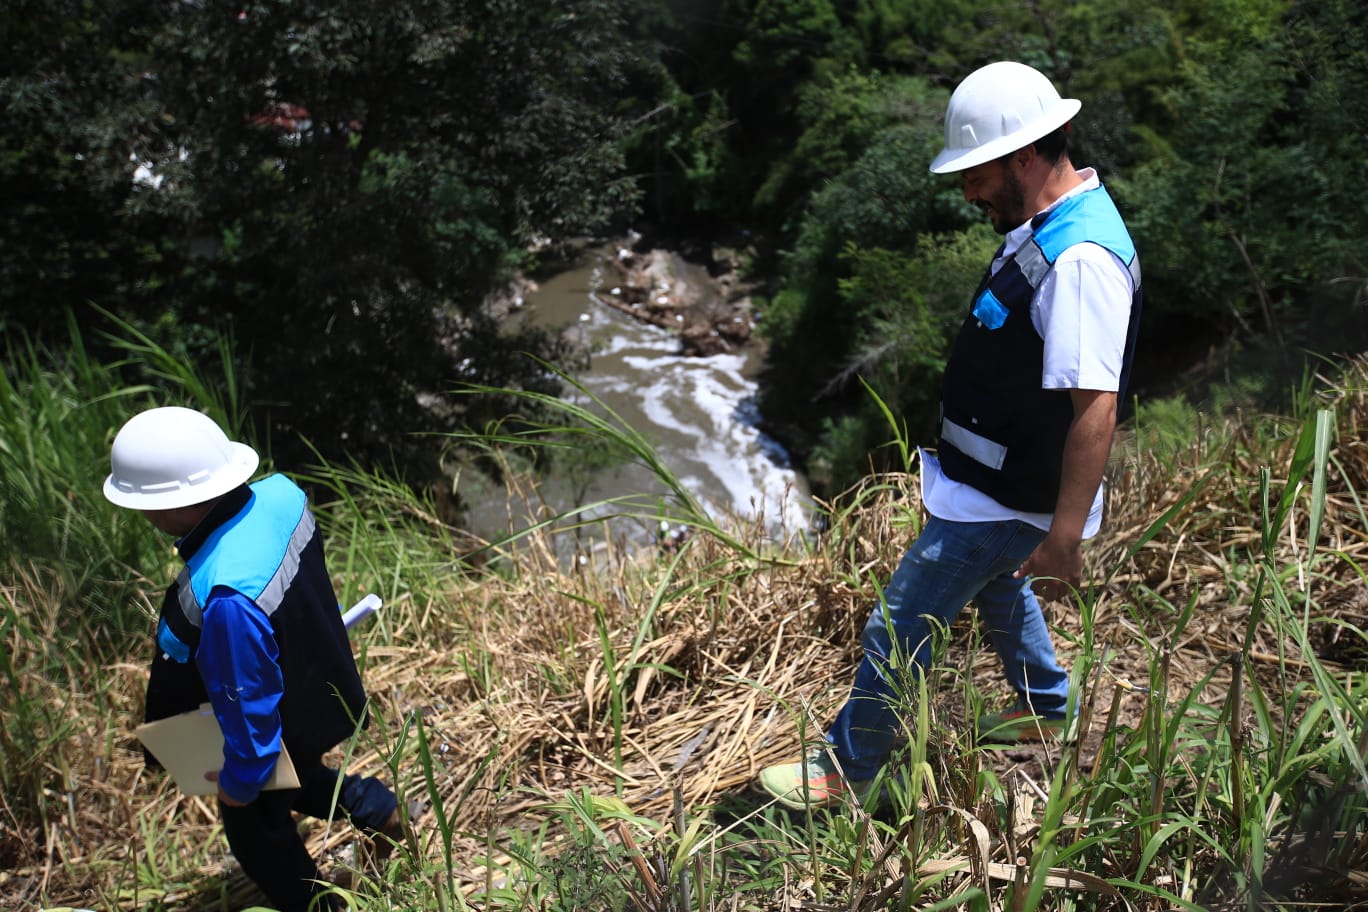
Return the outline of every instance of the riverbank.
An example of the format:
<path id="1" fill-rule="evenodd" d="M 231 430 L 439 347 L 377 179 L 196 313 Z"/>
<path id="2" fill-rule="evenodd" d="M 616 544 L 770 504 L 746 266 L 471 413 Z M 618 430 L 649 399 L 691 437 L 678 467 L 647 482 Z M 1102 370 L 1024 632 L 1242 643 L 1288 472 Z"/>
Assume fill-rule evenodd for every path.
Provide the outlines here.
<path id="1" fill-rule="evenodd" d="M 599 298 L 604 304 L 629 316 L 678 334 L 682 355 L 703 356 L 735 351 L 753 341 L 754 324 L 750 293 L 752 286 L 741 281 L 741 253 L 728 248 L 714 248 L 713 265 L 691 263 L 674 251 L 657 247 L 635 248 L 622 245 L 606 262 L 614 280 Z"/>
<path id="2" fill-rule="evenodd" d="M 678 338 L 680 354 L 691 358 L 734 352 L 763 344 L 756 334 L 752 294 L 761 284 L 746 277 L 745 264 L 755 251 L 725 244 L 709 244 L 706 257 L 697 257 L 695 244 L 687 251 L 633 233 L 611 240 L 573 240 L 560 243 L 557 254 L 532 275 L 519 276 L 486 304 L 498 319 L 507 319 L 521 311 L 549 278 L 595 259 L 604 267 L 603 279 L 592 291 L 598 302 L 644 324 L 658 327 Z M 571 328 L 570 345 L 576 343 Z"/>

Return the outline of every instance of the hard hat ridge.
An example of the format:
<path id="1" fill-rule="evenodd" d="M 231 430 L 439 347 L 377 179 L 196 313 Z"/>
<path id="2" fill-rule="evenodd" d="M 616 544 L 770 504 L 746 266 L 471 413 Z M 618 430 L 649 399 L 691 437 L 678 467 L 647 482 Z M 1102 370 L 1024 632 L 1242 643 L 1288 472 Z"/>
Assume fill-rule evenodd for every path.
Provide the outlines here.
<path id="1" fill-rule="evenodd" d="M 1032 67 L 1012 61 L 1001 61 L 979 68 L 964 79 L 954 91 L 947 107 L 945 122 L 945 146 L 929 166 L 932 173 L 949 173 L 963 170 L 1000 158 L 1037 140 L 1067 123 L 1081 110 L 1081 101 L 1061 98 L 1048 78 Z"/>
<path id="2" fill-rule="evenodd" d="M 117 506 L 145 510 L 173 509 L 202 503 L 221 496 L 248 480 L 260 464 L 258 454 L 248 445 L 231 441 L 213 419 L 195 410 L 178 407 L 160 407 L 143 411 L 126 422 L 117 434 L 111 449 L 111 471 L 102 488 L 106 498 Z"/>

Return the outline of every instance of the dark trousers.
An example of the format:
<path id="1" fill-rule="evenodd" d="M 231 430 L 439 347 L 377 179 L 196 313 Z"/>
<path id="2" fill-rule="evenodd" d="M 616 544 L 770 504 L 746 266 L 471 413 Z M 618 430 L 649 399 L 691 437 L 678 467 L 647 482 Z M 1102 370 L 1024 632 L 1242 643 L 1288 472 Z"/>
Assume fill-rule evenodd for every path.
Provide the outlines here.
<path id="1" fill-rule="evenodd" d="M 372 777 L 344 775 L 334 806 L 334 796 L 340 773 L 315 760 L 312 764 L 296 766 L 301 782 L 300 789 L 263 791 L 256 800 L 243 807 L 219 805 L 227 842 L 247 875 L 281 912 L 306 912 L 312 899 L 326 888 L 315 882 L 320 874 L 301 837 L 291 812 L 326 820 L 329 815 L 348 817 L 362 832 L 373 833 L 380 829 L 398 805 L 395 795 L 384 783 Z M 321 898 L 315 909 L 334 908 L 328 898 Z"/>

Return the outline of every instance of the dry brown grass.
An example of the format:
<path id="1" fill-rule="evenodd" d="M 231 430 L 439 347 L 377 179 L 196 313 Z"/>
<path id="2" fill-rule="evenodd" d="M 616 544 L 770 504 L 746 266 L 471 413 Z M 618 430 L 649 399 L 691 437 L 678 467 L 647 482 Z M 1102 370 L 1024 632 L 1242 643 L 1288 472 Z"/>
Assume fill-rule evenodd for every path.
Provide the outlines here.
<path id="1" fill-rule="evenodd" d="M 870 581 L 885 581 L 912 533 L 919 504 L 914 478 L 898 477 L 864 499 L 814 552 L 790 565 L 750 562 L 706 536 L 692 540 L 671 573 L 669 556 L 634 554 L 610 543 L 577 572 L 562 572 L 547 540 L 532 538 L 519 546 L 517 574 L 454 576 L 437 592 L 387 593 L 385 640 L 374 628 L 357 635 L 367 645 L 365 675 L 382 726 L 391 733 L 411 714 L 420 714 L 431 733 L 442 801 L 460 829 L 456 858 L 472 861 L 460 876 L 470 889 L 483 888 L 486 872 L 474 862 L 508 830 L 541 818 L 540 805 L 572 788 L 619 795 L 636 814 L 669 820 L 673 789 L 695 810 L 747 789 L 759 768 L 794 756 L 801 732 L 817 735 L 845 693 L 858 655 L 859 633 L 876 592 Z M 1271 465 L 1275 479 L 1287 464 L 1297 429 L 1289 423 L 1281 441 L 1267 450 L 1268 432 L 1240 430 L 1162 462 L 1118 444 L 1105 532 L 1087 549 L 1091 577 L 1111 580 L 1097 595 L 1095 637 L 1115 650 L 1096 705 L 1108 706 L 1113 677 L 1145 684 L 1150 668 L 1144 641 L 1172 649 L 1172 690 L 1183 693 L 1216 668 L 1216 683 L 1201 699 L 1219 702 L 1229 675 L 1222 667 L 1243 640 L 1252 596 L 1248 554 L 1259 540 L 1258 470 Z M 0 871 L 0 906 L 26 908 L 40 897 L 78 905 L 118 883 L 130 884 L 146 832 L 166 832 L 164 851 L 218 841 L 214 810 L 145 773 L 129 735 L 139 716 L 144 674 L 133 657 L 98 674 L 107 694 L 46 694 L 62 706 L 73 731 L 47 759 L 52 790 L 68 813 L 36 820 L 0 805 L 4 869 Z M 1345 381 L 1358 390 L 1333 397 L 1339 428 L 1323 546 L 1339 553 L 1290 585 L 1310 593 L 1317 612 L 1364 626 L 1368 603 L 1359 567 L 1368 566 L 1368 542 L 1358 498 L 1368 492 L 1368 363 L 1360 362 Z M 1255 671 L 1272 686 L 1279 656 L 1296 668 L 1296 650 L 1260 629 L 1252 642 Z M 340 825 L 312 830 L 313 848 L 324 856 L 346 860 L 357 837 Z M 1146 527 L 1209 474 L 1197 497 L 1181 508 L 1163 531 L 1128 560 L 1124 556 Z M 218 849 L 201 870 L 179 871 L 174 857 L 154 860 L 173 879 L 215 892 Z M 1357 648 L 1328 634 L 1319 640 L 1332 667 L 1363 666 Z M 630 674 L 610 681 L 598 624 L 605 623 L 619 664 L 641 640 Z M 984 693 L 1001 693 L 994 658 L 977 652 L 970 673 Z M 40 604 L 47 595 L 40 575 L 20 575 L 10 596 Z M 1194 598 L 1198 609 L 1180 640 L 1168 642 L 1171 611 Z M 1307 546 L 1291 523 L 1278 540 L 1289 565 Z M 350 766 L 376 772 L 384 767 L 375 744 L 366 742 Z M 970 627 L 961 622 L 948 661 L 962 661 Z M 613 693 L 623 694 L 624 715 L 619 742 L 610 710 Z M 643 634 L 643 614 L 664 579 L 666 592 Z M 1053 621 L 1069 631 L 1074 612 L 1056 604 Z M 251 895 L 239 875 L 230 882 L 234 897 Z M 1004 767 L 1032 759 L 1004 754 Z M 404 772 L 417 787 L 410 752 Z M 108 709 L 97 716 L 84 710 L 95 703 Z M 623 768 L 612 767 L 620 743 Z M 424 845 L 435 851 L 430 827 Z"/>

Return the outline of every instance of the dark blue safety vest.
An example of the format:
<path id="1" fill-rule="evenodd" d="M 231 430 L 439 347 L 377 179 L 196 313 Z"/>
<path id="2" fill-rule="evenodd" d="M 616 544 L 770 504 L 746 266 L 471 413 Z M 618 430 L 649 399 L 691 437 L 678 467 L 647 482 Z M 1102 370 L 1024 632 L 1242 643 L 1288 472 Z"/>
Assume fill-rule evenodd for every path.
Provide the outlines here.
<path id="1" fill-rule="evenodd" d="M 938 454 L 945 476 L 976 488 L 1009 508 L 1030 512 L 1053 513 L 1057 502 L 1065 440 L 1073 418 L 1072 400 L 1066 391 L 1041 389 L 1044 344 L 1031 319 L 1031 304 L 1038 287 L 1065 249 L 1082 242 L 1096 243 L 1116 255 L 1129 268 L 1134 284 L 1118 398 L 1124 404 L 1142 301 L 1139 264 L 1134 245 L 1109 194 L 1100 186 L 1067 199 L 1034 219 L 1032 237 L 993 275 L 984 277 L 956 340 L 944 374 Z"/>
<path id="2" fill-rule="evenodd" d="M 204 606 L 215 587 L 227 587 L 253 600 L 270 620 L 285 688 L 279 706 L 284 743 L 298 763 L 308 763 L 353 734 L 358 720 L 364 723 L 366 699 L 326 566 L 321 539 L 303 491 L 282 475 L 273 475 L 228 493 L 178 547 L 186 566 L 164 597 L 147 694 L 146 719 L 150 721 L 196 708 L 209 698 L 194 659 L 199 645 Z"/>

